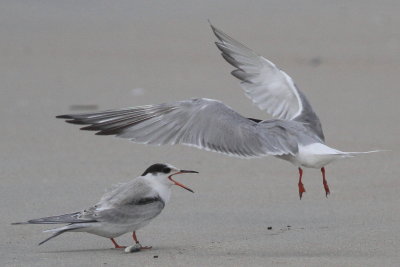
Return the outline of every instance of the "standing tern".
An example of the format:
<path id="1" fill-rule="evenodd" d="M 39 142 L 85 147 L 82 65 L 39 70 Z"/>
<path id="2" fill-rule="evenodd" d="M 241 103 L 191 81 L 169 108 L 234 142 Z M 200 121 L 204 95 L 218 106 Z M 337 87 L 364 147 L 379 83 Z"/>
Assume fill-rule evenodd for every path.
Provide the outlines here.
<path id="1" fill-rule="evenodd" d="M 270 155 L 286 160 L 298 167 L 299 175 L 298 187 L 300 199 L 305 191 L 302 181 L 303 167 L 321 169 L 323 181 L 326 196 L 331 193 L 325 175 L 325 166 L 332 161 L 374 151 L 362 152 L 343 152 L 325 145 L 324 136 L 320 121 L 304 94 L 297 88 L 291 77 L 281 70 L 273 63 L 266 59 L 211 25 L 212 30 L 218 39 L 216 44 L 224 59 L 237 69 L 230 73 L 239 79 L 247 97 L 261 109 L 271 114 L 276 119 L 268 120 L 261 120 L 243 117 L 231 108 L 217 100 L 201 98 L 180 101 L 176 102 L 142 106 L 91 113 L 63 115 L 57 116 L 70 123 L 77 124 L 90 125 L 80 129 L 98 131 L 96 135 L 115 135 L 122 138 L 126 138 L 136 143 L 157 145 L 178 144 L 193 146 L 198 148 L 244 158 L 260 157 Z"/>
<path id="2" fill-rule="evenodd" d="M 67 224 L 66 226 L 44 231 L 53 233 L 53 235 L 38 244 L 40 245 L 61 234 L 67 232 L 85 232 L 108 238 L 110 239 L 116 248 L 126 248 L 118 245 L 114 238 L 122 235 L 128 232 L 133 232 L 132 237 L 139 249 L 147 249 L 152 247 L 141 246 L 136 236 L 136 231 L 146 225 L 162 211 L 170 197 L 172 185 L 177 185 L 193 193 L 193 190 L 174 180 L 171 176 L 184 173 L 199 173 L 195 171 L 180 170 L 169 164 L 162 164 L 158 163 L 150 166 L 142 175 L 126 183 L 121 184 L 112 190 L 104 194 L 101 199 L 97 204 L 79 212 L 30 220 L 26 222 L 14 223 L 12 224 Z"/>

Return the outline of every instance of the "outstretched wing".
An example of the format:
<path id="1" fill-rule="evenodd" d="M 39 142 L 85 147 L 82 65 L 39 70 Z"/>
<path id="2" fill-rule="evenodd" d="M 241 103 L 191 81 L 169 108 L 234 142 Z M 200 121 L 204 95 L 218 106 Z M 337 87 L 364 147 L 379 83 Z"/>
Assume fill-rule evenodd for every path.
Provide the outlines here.
<path id="1" fill-rule="evenodd" d="M 216 44 L 225 60 L 237 69 L 231 72 L 231 74 L 242 81 L 241 85 L 245 92 L 246 96 L 250 98 L 260 109 L 264 110 L 279 119 L 288 120 L 294 120 L 308 124 L 309 130 L 314 132 L 321 140 L 324 140 L 324 136 L 319 118 L 313 110 L 305 95 L 300 91 L 294 83 L 291 77 L 281 70 L 273 63 L 266 59 L 232 38 L 220 30 L 211 25 L 212 30 L 219 40 Z"/>
<path id="2" fill-rule="evenodd" d="M 57 118 L 67 119 L 67 122 L 78 124 L 90 124 L 80 129 L 97 131 L 97 135 L 115 135 L 122 138 L 126 138 L 136 143 L 159 145 L 172 144 L 182 144 L 235 156 L 244 157 L 257 157 L 269 154 L 273 155 L 292 154 L 296 152 L 297 147 L 292 146 L 289 148 L 276 140 L 276 133 L 260 132 L 259 123 L 242 116 L 227 106 L 216 100 L 202 98 L 162 104 L 142 106 L 117 110 L 113 110 L 95 113 L 57 116 Z M 283 129 L 279 138 L 284 138 L 285 133 Z"/>
<path id="3" fill-rule="evenodd" d="M 304 107 L 299 92 L 290 76 L 278 68 L 271 62 L 232 38 L 220 30 L 211 25 L 212 30 L 219 40 L 216 44 L 225 60 L 236 68 L 231 74 L 242 81 L 241 85 L 244 90 L 246 95 L 261 109 L 266 111 L 276 118 L 288 120 L 292 120 L 301 114 Z"/>

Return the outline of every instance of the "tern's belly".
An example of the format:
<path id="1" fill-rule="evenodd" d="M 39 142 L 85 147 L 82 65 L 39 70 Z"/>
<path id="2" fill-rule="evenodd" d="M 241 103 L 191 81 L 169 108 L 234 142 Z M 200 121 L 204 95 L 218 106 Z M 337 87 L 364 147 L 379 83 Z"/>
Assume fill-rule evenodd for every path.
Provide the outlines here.
<path id="1" fill-rule="evenodd" d="M 301 166 L 311 168 L 321 168 L 326 165 L 328 164 L 336 158 L 337 158 L 336 154 L 334 157 L 331 155 L 315 155 L 317 154 L 302 155 L 300 154 L 297 158 Z"/>
<path id="2" fill-rule="evenodd" d="M 325 145 L 320 143 L 315 143 L 305 146 L 299 146 L 298 153 L 295 155 L 287 155 L 277 156 L 280 158 L 286 160 L 299 167 L 316 168 L 320 168 L 341 157 L 342 155 L 337 153 L 340 152 Z"/>
<path id="3" fill-rule="evenodd" d="M 135 224 L 113 224 L 107 223 L 101 222 L 103 223 L 98 223 L 89 229 L 84 230 L 89 233 L 108 238 L 112 238 L 117 237 L 126 233 L 135 231 L 143 227 L 148 224 L 150 220 Z"/>
<path id="4" fill-rule="evenodd" d="M 299 146 L 299 150 L 297 156 L 296 154 L 296 159 L 302 166 L 310 168 L 320 168 L 341 157 L 340 151 L 336 150 L 325 145 L 321 143 L 316 143 L 305 146 Z"/>

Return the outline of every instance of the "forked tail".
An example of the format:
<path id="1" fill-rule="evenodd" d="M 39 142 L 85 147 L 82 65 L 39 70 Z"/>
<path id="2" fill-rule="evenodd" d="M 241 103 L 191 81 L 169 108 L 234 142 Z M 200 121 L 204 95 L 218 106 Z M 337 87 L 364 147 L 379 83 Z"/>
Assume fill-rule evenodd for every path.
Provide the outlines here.
<path id="1" fill-rule="evenodd" d="M 373 151 L 357 152 L 344 152 L 338 153 L 344 157 L 353 157 L 359 155 L 372 153 L 388 151 L 389 150 L 373 150 Z"/>
<path id="2" fill-rule="evenodd" d="M 38 244 L 40 245 L 61 234 L 69 231 L 73 231 L 79 229 L 87 227 L 89 223 L 96 222 L 96 220 L 87 219 L 87 220 L 79 218 L 80 212 L 73 213 L 67 214 L 62 215 L 46 217 L 37 219 L 33 219 L 25 222 L 20 222 L 12 223 L 12 225 L 33 224 L 69 224 L 62 227 L 43 231 L 46 232 L 50 232 L 54 234 Z"/>
<path id="3" fill-rule="evenodd" d="M 55 233 L 46 239 L 42 241 L 38 244 L 39 246 L 53 238 L 57 237 L 57 236 L 66 232 L 83 228 L 85 227 L 81 225 L 77 225 L 71 224 L 64 227 L 53 229 L 42 231 L 45 232 L 51 232 Z"/>

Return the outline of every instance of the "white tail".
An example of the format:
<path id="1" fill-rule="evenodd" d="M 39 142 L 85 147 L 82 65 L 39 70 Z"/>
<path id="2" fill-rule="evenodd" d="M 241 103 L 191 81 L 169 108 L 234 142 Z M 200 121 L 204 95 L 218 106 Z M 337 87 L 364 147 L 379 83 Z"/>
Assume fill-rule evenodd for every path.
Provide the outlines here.
<path id="1" fill-rule="evenodd" d="M 357 152 L 341 152 L 347 154 L 350 156 L 354 156 L 364 154 L 366 154 L 380 152 L 389 151 L 387 150 L 373 150 L 373 151 Z"/>

